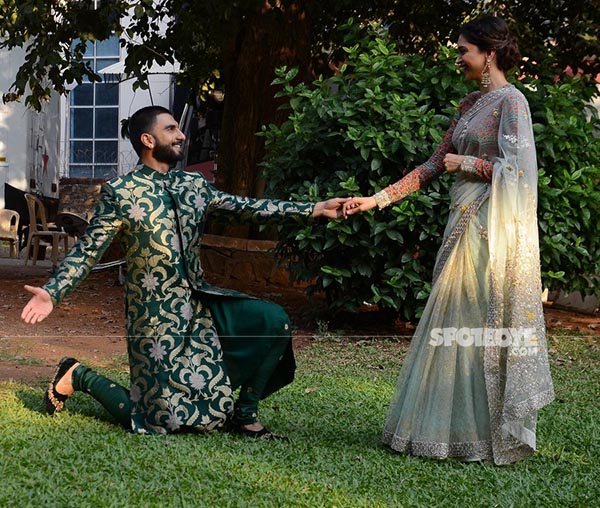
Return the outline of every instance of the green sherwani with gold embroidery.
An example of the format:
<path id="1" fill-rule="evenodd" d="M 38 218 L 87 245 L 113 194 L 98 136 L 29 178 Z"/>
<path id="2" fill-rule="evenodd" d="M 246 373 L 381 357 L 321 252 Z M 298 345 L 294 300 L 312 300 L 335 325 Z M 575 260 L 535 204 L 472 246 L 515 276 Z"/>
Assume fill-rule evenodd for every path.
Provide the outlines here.
<path id="1" fill-rule="evenodd" d="M 125 285 L 126 323 L 130 369 L 131 429 L 138 433 L 163 433 L 188 428 L 205 431 L 221 427 L 233 408 L 232 390 L 223 359 L 223 353 L 210 310 L 202 295 L 229 295 L 235 297 L 236 293 L 210 286 L 205 281 L 200 259 L 200 247 L 204 222 L 211 211 L 230 212 L 245 221 L 264 222 L 292 216 L 305 220 L 313 215 L 314 204 L 238 197 L 216 190 L 199 174 L 176 170 L 164 174 L 141 164 L 132 172 L 104 184 L 94 216 L 85 234 L 69 253 L 58 270 L 44 287 L 56 305 L 84 279 L 118 233 L 125 254 L 127 275 Z"/>

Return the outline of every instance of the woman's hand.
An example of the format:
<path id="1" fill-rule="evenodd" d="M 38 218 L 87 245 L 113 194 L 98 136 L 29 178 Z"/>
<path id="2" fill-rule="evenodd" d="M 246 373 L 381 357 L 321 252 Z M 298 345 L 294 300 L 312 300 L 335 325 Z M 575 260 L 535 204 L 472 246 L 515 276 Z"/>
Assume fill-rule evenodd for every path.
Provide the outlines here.
<path id="1" fill-rule="evenodd" d="M 363 212 L 374 208 L 377 204 L 374 197 L 354 197 L 344 203 L 343 207 L 343 211 L 344 217 L 360 212 Z"/>
<path id="2" fill-rule="evenodd" d="M 466 156 L 449 153 L 448 152 L 445 156 L 443 161 L 446 171 L 450 173 L 454 173 L 458 171 L 462 162 Z"/>
<path id="3" fill-rule="evenodd" d="M 33 324 L 43 320 L 53 311 L 53 305 L 49 293 L 41 287 L 36 287 L 25 285 L 24 289 L 34 295 L 29 301 L 22 311 L 21 318 L 27 323 Z"/>

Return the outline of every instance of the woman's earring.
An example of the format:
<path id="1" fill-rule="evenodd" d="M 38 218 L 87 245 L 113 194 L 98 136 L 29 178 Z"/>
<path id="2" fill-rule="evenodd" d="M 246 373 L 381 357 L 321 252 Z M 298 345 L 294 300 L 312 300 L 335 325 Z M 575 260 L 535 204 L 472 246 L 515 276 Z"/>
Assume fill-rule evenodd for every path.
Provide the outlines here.
<path id="1" fill-rule="evenodd" d="M 481 82 L 482 88 L 486 89 L 490 86 L 491 82 L 490 69 L 490 65 L 491 61 L 488 57 L 486 60 L 486 64 L 482 72 Z"/>

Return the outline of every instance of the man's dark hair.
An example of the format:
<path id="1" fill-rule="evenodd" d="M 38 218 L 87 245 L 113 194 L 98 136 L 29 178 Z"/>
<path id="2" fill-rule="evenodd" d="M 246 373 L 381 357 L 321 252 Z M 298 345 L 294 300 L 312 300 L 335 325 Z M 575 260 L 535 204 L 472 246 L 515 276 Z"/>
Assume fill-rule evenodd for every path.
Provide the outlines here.
<path id="1" fill-rule="evenodd" d="M 155 123 L 157 116 L 161 114 L 173 114 L 169 110 L 161 106 L 147 106 L 137 111 L 129 118 L 121 121 L 121 134 L 123 138 L 129 138 L 132 145 L 138 156 L 141 156 L 143 145 L 141 141 L 141 135 L 145 133 L 150 133 Z"/>

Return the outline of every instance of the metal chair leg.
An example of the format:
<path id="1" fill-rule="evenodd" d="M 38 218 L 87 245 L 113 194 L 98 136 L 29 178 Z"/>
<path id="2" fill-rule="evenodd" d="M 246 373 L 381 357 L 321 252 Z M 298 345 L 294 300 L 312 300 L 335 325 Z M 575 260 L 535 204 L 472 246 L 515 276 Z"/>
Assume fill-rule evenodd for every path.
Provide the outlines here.
<path id="1" fill-rule="evenodd" d="M 37 265 L 36 264 L 39 252 L 39 246 L 40 238 L 36 236 L 33 240 L 34 248 L 32 263 L 33 266 Z"/>
<path id="2" fill-rule="evenodd" d="M 58 235 L 52 235 L 52 267 L 53 271 L 57 269 L 58 263 L 58 259 L 59 241 L 60 239 Z"/>

